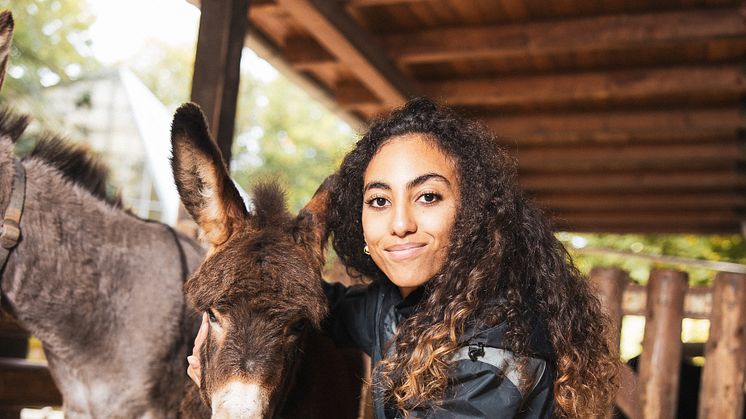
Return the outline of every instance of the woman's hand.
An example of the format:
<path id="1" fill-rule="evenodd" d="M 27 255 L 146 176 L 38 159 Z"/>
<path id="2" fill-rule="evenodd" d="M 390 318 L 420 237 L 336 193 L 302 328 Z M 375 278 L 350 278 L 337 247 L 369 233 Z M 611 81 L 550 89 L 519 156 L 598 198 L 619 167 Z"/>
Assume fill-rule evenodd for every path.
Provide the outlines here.
<path id="1" fill-rule="evenodd" d="M 200 359 L 200 349 L 206 339 L 209 326 L 207 313 L 203 313 L 201 326 L 195 339 L 192 355 L 187 357 L 188 364 L 187 373 L 189 377 L 193 380 L 198 388 L 200 385 L 201 370 Z"/>

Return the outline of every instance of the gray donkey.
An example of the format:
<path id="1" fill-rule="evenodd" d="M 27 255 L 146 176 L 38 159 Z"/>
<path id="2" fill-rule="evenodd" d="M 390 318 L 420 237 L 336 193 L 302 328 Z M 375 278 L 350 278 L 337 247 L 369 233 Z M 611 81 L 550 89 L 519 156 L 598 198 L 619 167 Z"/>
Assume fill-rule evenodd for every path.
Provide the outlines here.
<path id="1" fill-rule="evenodd" d="M 157 418 L 176 417 L 186 382 L 186 357 L 191 348 L 199 318 L 186 308 L 182 291 L 183 281 L 205 256 L 202 248 L 195 242 L 176 233 L 166 225 L 137 218 L 121 208 L 117 202 L 105 199 L 105 170 L 86 150 L 53 137 L 42 140 L 22 164 L 26 174 L 25 199 L 20 225 L 21 239 L 11 251 L 0 276 L 3 307 L 43 343 L 50 371 L 63 396 L 67 417 L 138 417 Z M 14 142 L 26 127 L 27 119 L 3 109 L 0 113 L 0 214 L 6 214 L 16 173 Z M 0 82 L 4 77 L 13 25 L 10 12 L 0 13 Z"/>

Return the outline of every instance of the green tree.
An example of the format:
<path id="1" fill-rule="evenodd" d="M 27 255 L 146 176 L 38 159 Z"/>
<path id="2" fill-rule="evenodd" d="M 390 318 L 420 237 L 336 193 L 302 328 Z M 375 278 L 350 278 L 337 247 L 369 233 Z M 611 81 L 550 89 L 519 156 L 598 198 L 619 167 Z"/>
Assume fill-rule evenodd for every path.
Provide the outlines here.
<path id="1" fill-rule="evenodd" d="M 127 64 L 129 67 L 158 98 L 163 103 L 170 108 L 175 108 L 189 100 L 191 83 L 193 73 L 196 45 L 175 45 L 154 39 L 145 43 Z"/>
<path id="2" fill-rule="evenodd" d="M 289 207 L 294 211 L 299 210 L 311 197 L 322 181 L 336 169 L 345 153 L 354 140 L 354 133 L 340 118 L 309 97 L 307 93 L 280 76 L 267 83 L 260 83 L 245 72 L 242 76 L 237 121 L 237 137 L 234 143 L 234 158 L 232 164 L 232 174 L 239 184 L 247 189 L 258 182 L 276 179 L 287 189 Z"/>
<path id="3" fill-rule="evenodd" d="M 90 39 L 88 31 L 94 20 L 85 1 L 81 0 L 0 0 L 0 9 L 8 9 L 13 13 L 15 24 L 12 50 L 6 80 L 0 100 L 28 110 L 34 114 L 42 114 L 43 106 L 37 101 L 40 91 L 45 87 L 59 83 L 63 83 L 99 68 L 99 64 L 93 57 L 90 48 Z"/>
<path id="4" fill-rule="evenodd" d="M 707 285 L 711 283 L 716 273 L 712 270 L 663 261 L 644 260 L 622 255 L 585 254 L 582 250 L 586 248 L 608 249 L 635 254 L 642 254 L 656 256 L 673 256 L 714 261 L 720 261 L 746 264 L 746 240 L 740 235 L 703 235 L 669 234 L 650 235 L 634 234 L 588 234 L 560 233 L 558 236 L 570 251 L 578 267 L 586 273 L 596 266 L 616 266 L 628 271 L 632 279 L 643 284 L 647 282 L 650 270 L 658 268 L 668 268 L 688 272 L 691 285 Z"/>

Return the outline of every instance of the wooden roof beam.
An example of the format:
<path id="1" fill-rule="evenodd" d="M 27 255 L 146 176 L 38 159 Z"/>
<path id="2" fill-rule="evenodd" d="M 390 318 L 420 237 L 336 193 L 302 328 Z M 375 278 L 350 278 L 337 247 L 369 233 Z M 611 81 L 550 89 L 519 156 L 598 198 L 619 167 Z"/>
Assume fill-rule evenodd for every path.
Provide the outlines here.
<path id="1" fill-rule="evenodd" d="M 739 8 L 721 8 L 631 15 L 623 14 L 559 21 L 462 28 L 436 29 L 415 33 L 389 35 L 379 38 L 396 60 L 407 64 L 418 63 L 490 58 L 505 59 L 523 57 L 527 54 L 555 54 L 569 52 L 585 53 L 594 51 L 628 49 L 649 46 L 654 43 L 677 43 L 698 40 L 723 39 L 746 36 L 746 28 Z"/>
<path id="2" fill-rule="evenodd" d="M 338 64 L 336 58 L 319 44 L 316 40 L 310 37 L 303 37 L 295 36 L 286 39 L 282 50 L 285 60 L 296 69 L 303 70 Z"/>
<path id="3" fill-rule="evenodd" d="M 730 192 L 663 193 L 570 193 L 562 194 L 550 192 L 537 194 L 532 197 L 540 206 L 558 211 L 597 210 L 648 210 L 677 208 L 684 209 L 707 209 L 719 207 L 746 208 L 746 194 L 735 191 Z"/>
<path id="4" fill-rule="evenodd" d="M 370 38 L 346 13 L 339 3 L 335 1 L 307 0 L 278 0 L 278 2 L 294 19 L 308 30 L 326 50 L 337 56 L 337 60 L 345 64 L 371 92 L 375 93 L 385 104 L 394 106 L 402 104 L 409 97 L 417 96 L 416 89 L 389 59 L 383 54 L 382 49 L 376 47 L 376 41 Z"/>
<path id="5" fill-rule="evenodd" d="M 582 145 L 593 146 L 612 146 L 658 144 L 674 144 L 716 143 L 732 141 L 738 138 L 738 128 L 732 124 L 719 127 L 712 128 L 704 127 L 680 128 L 671 128 L 663 126 L 657 129 L 635 129 L 625 130 L 621 129 L 607 130 L 563 131 L 518 134 L 514 137 L 505 137 L 497 139 L 505 147 L 512 149 L 527 147 L 547 147 L 558 146 L 569 147 Z M 500 135 L 506 135 L 504 131 Z"/>
<path id="6" fill-rule="evenodd" d="M 531 76 L 520 76 L 436 81 L 423 83 L 423 91 L 430 96 L 444 99 L 452 105 L 533 106 L 575 104 L 591 102 L 632 103 L 642 100 L 687 98 L 693 95 L 709 98 L 727 99 L 737 104 L 740 95 L 746 92 L 746 84 L 742 67 L 731 65 L 717 67 L 705 66 L 673 68 L 623 70 L 603 72 Z"/>
<path id="7" fill-rule="evenodd" d="M 737 224 L 743 219 L 743 215 L 731 210 L 682 210 L 673 208 L 660 211 L 643 210 L 607 211 L 548 211 L 554 220 L 563 220 L 570 224 L 578 224 L 585 221 L 590 222 L 621 225 L 626 223 L 633 224 L 647 224 L 654 225 L 662 222 L 670 224 L 686 224 L 690 225 L 705 224 L 718 224 L 724 222 Z"/>
<path id="8" fill-rule="evenodd" d="M 740 189 L 746 188 L 746 177 L 734 168 L 708 171 L 656 173 L 609 173 L 599 172 L 595 174 L 581 173 L 523 174 L 519 176 L 519 182 L 523 188 L 532 194 L 547 192 L 651 192 L 717 191 Z"/>
<path id="9" fill-rule="evenodd" d="M 740 223 L 734 222 L 729 220 L 717 221 L 710 223 L 693 221 L 688 223 L 676 223 L 661 221 L 650 223 L 638 223 L 633 220 L 628 220 L 622 223 L 615 223 L 591 220 L 554 220 L 556 231 L 588 232 L 593 233 L 645 234 L 740 234 Z"/>
<path id="10" fill-rule="evenodd" d="M 746 120 L 739 109 L 735 106 L 731 108 L 712 108 L 677 110 L 655 110 L 609 111 L 573 113 L 536 114 L 513 116 L 495 116 L 483 115 L 480 119 L 498 135 L 507 137 L 516 136 L 527 137 L 533 135 L 552 138 L 556 137 L 563 141 L 564 137 L 591 138 L 596 137 L 600 141 L 613 140 L 616 136 L 625 140 L 636 135 L 658 138 L 657 131 L 665 135 L 670 132 L 684 132 L 688 130 L 699 130 L 698 135 L 705 136 L 708 129 L 725 135 L 730 130 L 734 135 L 738 129 L 746 127 Z"/>
<path id="11" fill-rule="evenodd" d="M 513 154 L 517 157 L 520 171 L 556 171 L 565 169 L 580 170 L 620 169 L 620 168 L 644 170 L 651 167 L 672 169 L 677 168 L 685 169 L 701 168 L 722 168 L 728 161 L 746 161 L 746 149 L 736 141 L 699 144 L 680 144 L 605 146 L 534 147 L 526 148 L 519 147 Z"/>
<path id="12" fill-rule="evenodd" d="M 340 0 L 348 7 L 357 8 L 362 7 L 377 6 L 394 5 L 412 3 L 419 3 L 433 0 Z"/>

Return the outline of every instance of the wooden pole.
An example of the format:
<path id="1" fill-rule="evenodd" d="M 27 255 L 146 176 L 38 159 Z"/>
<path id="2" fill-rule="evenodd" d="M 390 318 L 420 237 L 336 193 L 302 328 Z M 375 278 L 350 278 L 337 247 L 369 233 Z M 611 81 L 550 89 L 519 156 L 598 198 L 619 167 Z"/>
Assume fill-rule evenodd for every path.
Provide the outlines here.
<path id="1" fill-rule="evenodd" d="M 618 353 L 620 341 L 620 336 L 623 313 L 622 308 L 622 304 L 624 291 L 629 281 L 629 276 L 626 271 L 618 268 L 610 267 L 596 267 L 591 270 L 589 277 L 597 292 L 606 313 L 610 320 L 612 339 L 611 346 Z"/>
<path id="2" fill-rule="evenodd" d="M 676 415 L 680 368 L 682 353 L 681 330 L 685 294 L 688 286 L 688 277 L 686 273 L 672 270 L 653 270 L 648 283 L 648 295 L 646 311 L 646 322 L 639 370 L 640 406 L 639 418 L 674 419 Z"/>
<path id="3" fill-rule="evenodd" d="M 589 277 L 593 285 L 605 311 L 609 319 L 610 329 L 610 343 L 612 350 L 618 356 L 619 350 L 621 329 L 623 314 L 622 304 L 624 291 L 629 281 L 629 276 L 626 271 L 618 268 L 608 267 L 596 267 L 591 270 Z M 617 397 L 616 404 L 629 416 L 630 411 L 634 409 L 634 406 L 627 403 L 628 398 L 623 397 L 626 389 L 621 389 Z M 610 409 L 603 417 L 608 418 L 613 418 L 613 410 Z"/>
<path id="4" fill-rule="evenodd" d="M 736 419 L 742 417 L 744 406 L 744 376 L 746 369 L 746 275 L 722 272 L 717 274 L 713 287 L 713 299 L 709 338 L 705 348 L 705 362 L 700 393 L 698 418 Z"/>
<path id="5" fill-rule="evenodd" d="M 192 87 L 191 100 L 201 106 L 206 115 L 212 133 L 224 157 L 226 164 L 230 165 L 231 151 L 235 122 L 240 71 L 241 52 L 244 45 L 248 21 L 249 0 L 203 0 L 201 4 L 201 13 Z"/>

